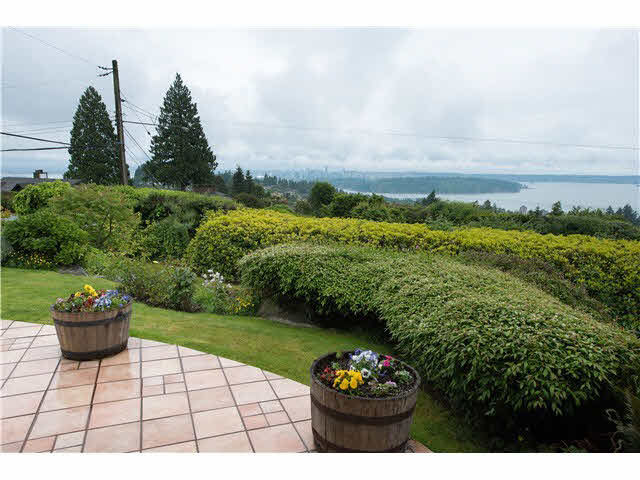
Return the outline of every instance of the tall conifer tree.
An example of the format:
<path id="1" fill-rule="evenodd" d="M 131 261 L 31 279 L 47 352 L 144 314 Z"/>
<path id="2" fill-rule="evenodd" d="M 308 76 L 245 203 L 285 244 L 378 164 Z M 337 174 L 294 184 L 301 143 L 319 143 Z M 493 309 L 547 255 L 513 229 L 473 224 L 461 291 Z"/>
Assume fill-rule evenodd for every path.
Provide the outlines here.
<path id="1" fill-rule="evenodd" d="M 90 86 L 85 91 L 80 99 L 79 104 L 74 116 L 70 142 L 71 146 L 68 150 L 70 157 L 68 169 L 63 177 L 79 179 L 86 183 L 107 184 L 117 184 L 121 180 L 118 153 L 117 138 L 105 104 L 96 89 Z"/>
<path id="2" fill-rule="evenodd" d="M 189 185 L 211 183 L 213 176 L 213 172 L 217 166 L 216 158 L 213 154 L 203 131 L 196 104 L 192 100 L 190 91 L 183 81 L 178 73 L 175 80 L 166 93 L 158 120 L 157 134 L 153 136 L 151 143 L 152 160 L 148 163 L 149 171 L 158 182 L 178 187 L 183 190 Z"/>

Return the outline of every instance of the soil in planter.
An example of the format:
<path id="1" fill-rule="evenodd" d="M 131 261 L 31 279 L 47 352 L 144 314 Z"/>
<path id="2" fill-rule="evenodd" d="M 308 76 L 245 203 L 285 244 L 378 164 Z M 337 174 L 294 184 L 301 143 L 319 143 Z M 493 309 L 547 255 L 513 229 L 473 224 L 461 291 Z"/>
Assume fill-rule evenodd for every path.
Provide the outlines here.
<path id="1" fill-rule="evenodd" d="M 398 396 L 410 391 L 415 387 L 416 379 L 413 373 L 403 362 L 392 358 L 391 367 L 385 367 L 381 370 L 377 370 L 376 374 L 377 378 L 377 384 L 384 384 L 388 381 L 392 381 L 396 383 L 397 387 L 390 389 L 386 394 L 381 394 L 377 391 L 372 381 L 374 377 L 366 379 L 363 376 L 364 384 L 360 386 L 353 392 L 344 391 L 333 387 L 333 383 L 335 376 L 330 373 L 339 370 L 349 370 L 350 362 L 350 355 L 354 352 L 343 352 L 341 358 L 336 358 L 335 355 L 327 357 L 325 360 L 319 361 L 313 373 L 316 379 L 330 388 L 347 395 L 370 398 L 390 398 Z M 406 383 L 401 383 L 394 374 L 403 370 L 407 371 L 411 376 L 411 381 Z M 386 358 L 381 355 L 381 359 Z"/>

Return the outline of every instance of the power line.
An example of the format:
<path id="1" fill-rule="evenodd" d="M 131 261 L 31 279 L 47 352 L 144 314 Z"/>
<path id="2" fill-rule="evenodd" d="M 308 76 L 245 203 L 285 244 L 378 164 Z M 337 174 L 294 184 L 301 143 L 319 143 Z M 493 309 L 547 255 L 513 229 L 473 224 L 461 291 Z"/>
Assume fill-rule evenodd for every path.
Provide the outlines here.
<path id="1" fill-rule="evenodd" d="M 29 148 L 20 148 L 6 149 L 0 150 L 0 152 L 10 152 L 31 151 L 51 150 L 66 149 L 69 147 L 65 146 L 61 146 L 63 147 L 51 147 Z"/>
<path id="2" fill-rule="evenodd" d="M 67 142 L 54 141 L 52 140 L 45 139 L 34 137 L 20 135 L 6 132 L 0 132 L 0 134 L 15 137 L 44 142 L 66 145 L 70 146 L 71 144 Z"/>
<path id="3" fill-rule="evenodd" d="M 8 27 L 8 28 L 41 43 L 50 47 L 68 56 L 76 59 L 93 66 L 98 66 L 98 65 L 85 58 L 78 55 L 72 53 L 37 37 L 14 27 Z"/>
<path id="4" fill-rule="evenodd" d="M 143 127 L 149 136 L 151 136 L 151 134 L 142 121 L 136 110 L 135 110 L 125 103 L 125 105 L 124 106 L 131 110 L 136 116 L 140 121 L 140 124 L 144 126 Z"/>

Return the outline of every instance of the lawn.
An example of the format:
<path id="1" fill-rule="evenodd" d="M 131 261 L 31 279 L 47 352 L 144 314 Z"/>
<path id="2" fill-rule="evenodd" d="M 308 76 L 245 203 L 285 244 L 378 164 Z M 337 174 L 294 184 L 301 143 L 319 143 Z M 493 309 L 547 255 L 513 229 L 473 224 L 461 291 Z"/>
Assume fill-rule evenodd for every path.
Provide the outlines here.
<path id="1" fill-rule="evenodd" d="M 309 368 L 313 359 L 329 351 L 350 349 L 361 347 L 391 354 L 391 347 L 374 341 L 363 333 L 351 333 L 339 330 L 300 327 L 282 324 L 258 317 L 215 315 L 204 313 L 188 313 L 161 309 L 135 303 L 130 332 L 132 336 L 185 346 L 250 364 L 309 385 Z M 6 268 L 0 268 L 1 282 L 0 317 L 6 319 L 51 324 L 49 307 L 57 297 L 79 290 L 87 283 L 98 289 L 113 287 L 115 283 L 100 278 L 65 275 L 53 272 Z M 411 434 L 435 452 L 469 452 L 488 451 L 482 434 L 474 432 L 457 417 L 426 393 L 420 393 Z"/>

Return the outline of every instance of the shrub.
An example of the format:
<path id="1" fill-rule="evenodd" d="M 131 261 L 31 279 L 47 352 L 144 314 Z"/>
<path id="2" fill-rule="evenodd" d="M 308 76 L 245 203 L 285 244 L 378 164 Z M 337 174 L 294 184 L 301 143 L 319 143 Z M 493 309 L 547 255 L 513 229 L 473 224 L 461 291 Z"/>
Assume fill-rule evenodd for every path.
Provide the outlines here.
<path id="1" fill-rule="evenodd" d="M 161 221 L 153 223 L 148 227 L 144 231 L 141 242 L 144 253 L 152 259 L 178 259 L 182 257 L 190 241 L 189 232 L 189 225 L 180 223 L 173 217 L 168 217 Z"/>
<path id="2" fill-rule="evenodd" d="M 4 191 L 0 193 L 0 205 L 5 209 L 12 212 L 14 211 L 13 201 L 15 194 L 14 192 L 6 192 Z"/>
<path id="3" fill-rule="evenodd" d="M 213 214 L 200 226 L 185 255 L 192 267 L 199 273 L 211 268 L 231 277 L 236 273 L 235 264 L 244 254 L 267 246 L 301 240 L 311 240 L 320 242 L 335 241 L 339 243 L 438 252 L 454 255 L 467 251 L 477 251 L 516 256 L 523 259 L 536 258 L 553 265 L 569 280 L 579 286 L 583 286 L 590 295 L 609 306 L 625 325 L 638 327 L 640 312 L 640 242 L 602 239 L 579 235 L 566 236 L 542 235 L 534 232 L 506 231 L 487 228 L 462 229 L 449 232 L 431 230 L 423 225 L 377 222 L 352 219 L 322 219 L 294 216 L 266 210 L 242 209 L 225 214 Z"/>
<path id="4" fill-rule="evenodd" d="M 289 214 L 293 214 L 295 213 L 293 209 L 287 205 L 285 204 L 275 204 L 268 207 L 267 206 L 267 210 L 270 210 L 282 213 Z"/>
<path id="5" fill-rule="evenodd" d="M 243 285 L 286 298 L 306 300 L 318 313 L 341 318 L 350 329 L 359 318 L 372 313 L 384 323 L 402 357 L 459 407 L 507 422 L 511 419 L 523 427 L 555 421 L 556 416 L 569 416 L 597 403 L 616 386 L 630 382 L 637 391 L 640 386 L 640 341 L 615 327 L 595 320 L 588 315 L 574 310 L 534 287 L 492 268 L 466 266 L 451 258 L 420 253 L 401 253 L 356 247 L 297 244 L 275 246 L 248 255 L 240 261 Z"/>
<path id="6" fill-rule="evenodd" d="M 65 194 L 50 200 L 51 209 L 58 214 L 69 218 L 89 234 L 89 239 L 92 246 L 100 249 L 125 250 L 139 222 L 139 218 L 133 211 L 132 203 L 126 195 L 109 187 L 94 185 L 84 185 L 69 191 Z"/>
<path id="7" fill-rule="evenodd" d="M 15 195 L 13 199 L 13 208 L 17 214 L 22 215 L 33 213 L 44 207 L 48 204 L 49 199 L 68 193 L 72 188 L 69 183 L 58 180 L 29 185 Z"/>
<path id="8" fill-rule="evenodd" d="M 5 223 L 4 232 L 16 254 L 39 255 L 44 259 L 56 264 L 69 265 L 81 262 L 87 251 L 88 243 L 88 234 L 69 219 L 56 214 L 44 209 L 28 215 L 22 215 L 15 220 Z"/>

